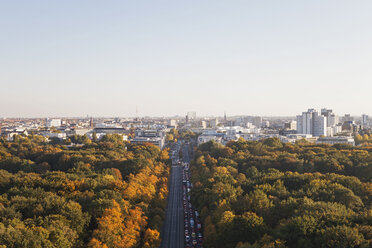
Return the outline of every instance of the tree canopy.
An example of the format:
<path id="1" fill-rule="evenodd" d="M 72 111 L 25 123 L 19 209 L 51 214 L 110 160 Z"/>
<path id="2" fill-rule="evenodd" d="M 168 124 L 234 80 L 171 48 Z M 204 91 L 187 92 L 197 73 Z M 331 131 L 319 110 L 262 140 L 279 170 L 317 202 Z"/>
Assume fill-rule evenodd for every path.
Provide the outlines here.
<path id="1" fill-rule="evenodd" d="M 10 247 L 126 247 L 158 247 L 160 240 L 160 231 L 164 217 L 169 171 L 167 151 L 149 144 L 135 145 L 124 142 L 120 136 L 109 135 L 100 141 L 86 142 L 84 137 L 73 137 L 74 141 L 86 145 L 69 147 L 60 142 L 48 143 L 39 136 L 19 137 L 14 142 L 0 141 L 0 244 Z"/>
<path id="2" fill-rule="evenodd" d="M 204 229 L 204 246 L 208 248 L 280 247 L 370 247 L 372 240 L 372 153 L 368 147 L 356 147 L 339 145 L 285 144 L 276 139 L 267 139 L 262 141 L 252 142 L 242 140 L 229 142 L 225 147 L 212 141 L 199 146 L 191 167 L 193 186 L 191 199 L 200 211 Z"/>

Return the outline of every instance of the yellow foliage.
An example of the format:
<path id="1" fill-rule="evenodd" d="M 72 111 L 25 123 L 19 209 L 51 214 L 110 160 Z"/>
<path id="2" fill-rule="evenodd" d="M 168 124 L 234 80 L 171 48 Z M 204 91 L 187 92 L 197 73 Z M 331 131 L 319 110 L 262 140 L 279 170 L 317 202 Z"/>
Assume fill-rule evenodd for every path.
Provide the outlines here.
<path id="1" fill-rule="evenodd" d="M 160 243 L 160 234 L 157 230 L 153 230 L 148 228 L 145 233 L 144 236 L 144 248 L 155 248 L 159 247 Z"/>
<path id="2" fill-rule="evenodd" d="M 98 240 L 94 238 L 92 238 L 88 244 L 88 247 L 91 248 L 108 248 L 106 244 L 104 244 Z"/>

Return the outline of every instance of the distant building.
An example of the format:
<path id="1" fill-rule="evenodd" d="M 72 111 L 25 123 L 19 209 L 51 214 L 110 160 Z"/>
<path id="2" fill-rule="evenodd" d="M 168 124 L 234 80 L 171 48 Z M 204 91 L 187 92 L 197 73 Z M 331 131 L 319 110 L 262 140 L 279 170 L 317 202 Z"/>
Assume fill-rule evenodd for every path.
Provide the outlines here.
<path id="1" fill-rule="evenodd" d="M 187 116 L 186 117 L 187 121 L 192 121 L 196 120 L 196 112 L 187 112 Z"/>
<path id="2" fill-rule="evenodd" d="M 132 143 L 138 144 L 145 143 L 150 143 L 155 145 L 162 149 L 164 147 L 165 143 L 165 131 L 164 131 L 160 129 L 150 129 L 152 130 L 144 129 L 137 129 L 135 132 L 135 137 L 129 141 Z"/>
<path id="3" fill-rule="evenodd" d="M 319 144 L 328 144 L 332 145 L 337 144 L 349 144 L 354 146 L 355 144 L 354 138 L 350 137 L 338 136 L 334 136 L 336 137 L 320 137 L 317 141 L 316 143 Z"/>
<path id="4" fill-rule="evenodd" d="M 261 125 L 263 128 L 267 128 L 270 127 L 270 122 L 268 121 L 263 121 Z"/>
<path id="5" fill-rule="evenodd" d="M 342 131 L 353 132 L 358 132 L 359 128 L 358 129 L 358 125 L 356 125 L 354 121 L 347 121 L 343 123 L 342 126 Z"/>
<path id="6" fill-rule="evenodd" d="M 297 122 L 295 121 L 288 121 L 290 122 L 286 122 L 284 125 L 284 128 L 288 130 L 296 130 L 297 126 Z"/>
<path id="7" fill-rule="evenodd" d="M 369 119 L 368 115 L 364 114 L 363 113 L 361 120 L 361 124 L 362 128 L 368 127 L 369 125 Z"/>
<path id="8" fill-rule="evenodd" d="M 342 132 L 342 125 L 340 124 L 335 125 L 330 127 L 327 127 L 327 136 L 333 136 L 337 134 Z"/>
<path id="9" fill-rule="evenodd" d="M 177 128 L 177 120 L 171 119 L 172 120 L 168 120 L 168 126 L 171 127 Z"/>
<path id="10" fill-rule="evenodd" d="M 79 135 L 84 135 L 88 133 L 93 131 L 93 129 L 89 128 L 75 128 L 73 132 L 74 134 Z"/>
<path id="11" fill-rule="evenodd" d="M 339 119 L 338 116 L 333 113 L 332 109 L 330 109 L 322 108 L 321 111 L 321 115 L 326 117 L 327 119 L 327 127 L 331 127 L 337 125 L 339 123 Z"/>
<path id="12" fill-rule="evenodd" d="M 319 115 L 319 111 L 318 113 L 315 109 L 308 109 L 308 111 L 307 112 L 303 112 L 302 115 L 299 115 L 296 117 L 297 121 L 297 133 L 300 134 L 310 134 L 314 136 L 327 136 L 327 117 L 323 115 Z M 323 114 L 327 114 L 330 112 L 323 110 Z"/>
<path id="13" fill-rule="evenodd" d="M 200 144 L 208 142 L 213 140 L 214 141 L 219 142 L 217 143 L 222 143 L 222 139 L 224 135 L 222 134 L 201 134 L 203 135 L 199 135 L 198 140 L 198 145 L 200 145 Z"/>
<path id="14" fill-rule="evenodd" d="M 253 125 L 254 125 L 259 128 L 260 127 L 262 126 L 262 117 L 258 116 L 254 116 L 253 118 L 252 116 L 252 121 Z"/>
<path id="15" fill-rule="evenodd" d="M 324 116 L 319 116 L 317 112 L 313 113 L 313 133 L 311 133 L 315 136 L 327 136 L 327 118 Z"/>
<path id="16" fill-rule="evenodd" d="M 129 141 L 134 144 L 139 144 L 150 143 L 157 146 L 161 149 L 164 147 L 165 141 L 165 140 L 159 137 L 150 138 L 142 137 L 136 137 Z"/>
<path id="17" fill-rule="evenodd" d="M 296 129 L 285 129 L 281 131 L 280 134 L 284 136 L 286 136 L 292 134 L 297 134 L 297 133 Z"/>
<path id="18" fill-rule="evenodd" d="M 11 130 L 4 133 L 5 136 L 8 141 L 14 141 L 14 136 L 17 135 L 21 135 L 28 136 L 28 131 L 24 129 L 13 129 L 15 130 Z"/>
<path id="19" fill-rule="evenodd" d="M 62 122 L 61 119 L 47 119 L 46 121 L 46 125 L 48 128 L 53 127 L 60 127 Z"/>
<path id="20" fill-rule="evenodd" d="M 218 126 L 219 122 L 217 118 L 210 120 L 209 123 L 211 127 L 212 128 L 216 128 Z"/>
<path id="21" fill-rule="evenodd" d="M 309 142 L 315 143 L 316 139 L 315 137 L 314 137 L 310 134 L 287 134 L 287 135 L 283 137 L 282 135 L 281 140 L 281 141 L 285 143 L 294 143 L 301 140 L 305 140 Z"/>
<path id="22" fill-rule="evenodd" d="M 130 132 L 130 130 L 125 128 L 119 128 L 109 127 L 99 128 L 97 127 L 93 129 L 93 132 L 97 133 L 112 134 L 129 134 Z"/>
<path id="23" fill-rule="evenodd" d="M 296 118 L 297 126 L 297 133 L 300 134 L 311 134 L 313 133 L 312 128 L 312 113 L 316 111 L 313 109 L 308 109 L 308 111 L 307 112 L 303 112 L 302 115 L 298 115 Z"/>
<path id="24" fill-rule="evenodd" d="M 150 130 L 146 129 L 137 129 L 135 132 L 135 137 L 144 137 L 148 138 L 159 137 L 163 137 L 165 136 L 165 132 L 163 130 L 159 130 L 151 129 Z"/>
<path id="25" fill-rule="evenodd" d="M 90 128 L 94 128 L 94 121 L 92 116 L 90 119 Z"/>
<path id="26" fill-rule="evenodd" d="M 48 132 L 41 132 L 40 134 L 45 137 L 51 138 L 55 138 L 62 139 L 60 140 L 66 139 L 66 133 L 54 133 L 50 132 L 46 131 Z"/>
<path id="27" fill-rule="evenodd" d="M 332 114 L 328 116 L 327 119 L 327 127 L 331 127 L 336 125 L 339 124 L 339 117 L 337 115 L 333 114 Z"/>
<path id="28" fill-rule="evenodd" d="M 354 118 L 349 114 L 345 114 L 343 118 L 343 122 L 353 122 L 354 120 Z"/>

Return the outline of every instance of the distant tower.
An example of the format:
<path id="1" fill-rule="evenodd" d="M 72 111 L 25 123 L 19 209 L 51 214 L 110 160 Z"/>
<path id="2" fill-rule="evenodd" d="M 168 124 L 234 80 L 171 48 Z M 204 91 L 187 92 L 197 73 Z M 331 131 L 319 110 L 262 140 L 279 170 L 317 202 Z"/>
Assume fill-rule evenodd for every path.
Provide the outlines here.
<path id="1" fill-rule="evenodd" d="M 94 126 L 93 117 L 91 117 L 90 120 L 90 127 L 93 128 Z"/>
<path id="2" fill-rule="evenodd" d="M 226 124 L 227 119 L 226 110 L 224 113 L 224 121 Z"/>

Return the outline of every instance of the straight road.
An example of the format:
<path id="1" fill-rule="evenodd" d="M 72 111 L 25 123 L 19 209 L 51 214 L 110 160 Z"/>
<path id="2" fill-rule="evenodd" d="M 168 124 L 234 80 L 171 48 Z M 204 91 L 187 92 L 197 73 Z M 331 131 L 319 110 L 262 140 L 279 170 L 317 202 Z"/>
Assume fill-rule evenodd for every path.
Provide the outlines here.
<path id="1" fill-rule="evenodd" d="M 182 146 L 182 148 L 183 162 L 188 163 L 190 163 L 189 146 L 190 145 L 185 144 Z"/>
<path id="2" fill-rule="evenodd" d="M 171 171 L 170 187 L 168 195 L 168 203 L 166 212 L 166 216 L 165 220 L 164 225 L 161 248 L 184 248 L 184 220 L 183 216 L 182 195 L 182 167 L 177 165 L 173 165 Z"/>

